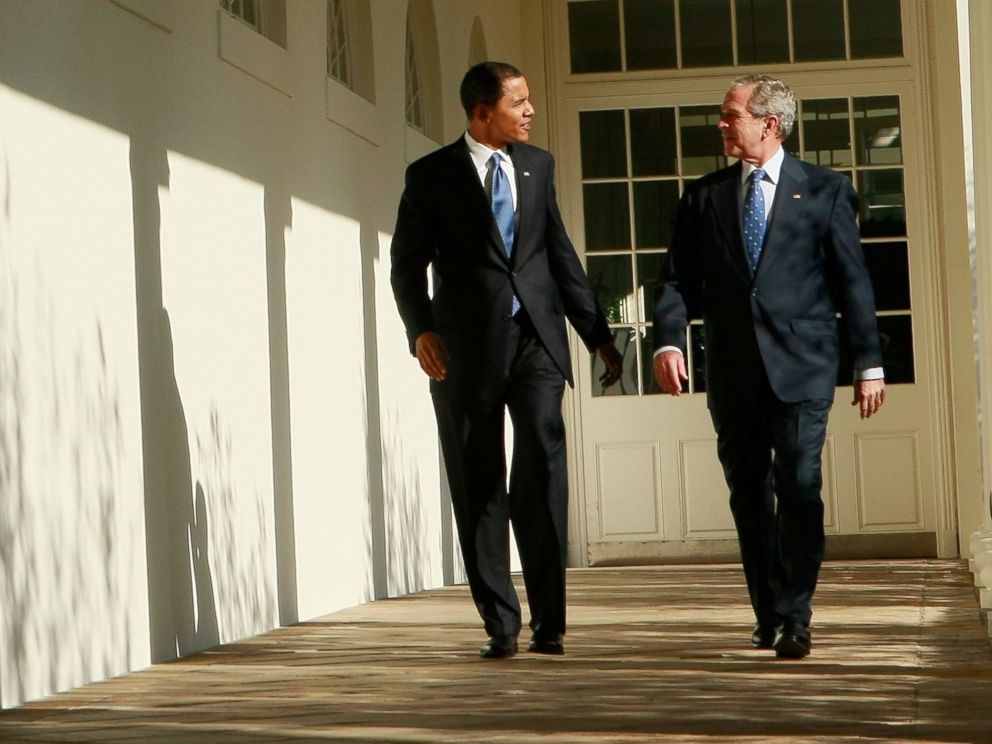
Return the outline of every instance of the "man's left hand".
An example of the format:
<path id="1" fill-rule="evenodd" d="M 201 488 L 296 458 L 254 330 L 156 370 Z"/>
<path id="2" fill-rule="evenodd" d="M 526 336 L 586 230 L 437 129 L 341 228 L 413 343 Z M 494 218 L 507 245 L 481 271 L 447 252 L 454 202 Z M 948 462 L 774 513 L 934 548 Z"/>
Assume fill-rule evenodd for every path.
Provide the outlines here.
<path id="1" fill-rule="evenodd" d="M 883 378 L 873 380 L 859 380 L 854 382 L 854 399 L 851 405 L 860 405 L 860 419 L 867 419 L 879 411 L 885 399 L 885 383 Z"/>
<path id="2" fill-rule="evenodd" d="M 600 383 L 604 389 L 609 387 L 618 381 L 622 375 L 623 371 L 623 358 L 613 342 L 602 345 L 597 348 L 597 353 L 604 363 L 607 368 L 600 377 Z"/>

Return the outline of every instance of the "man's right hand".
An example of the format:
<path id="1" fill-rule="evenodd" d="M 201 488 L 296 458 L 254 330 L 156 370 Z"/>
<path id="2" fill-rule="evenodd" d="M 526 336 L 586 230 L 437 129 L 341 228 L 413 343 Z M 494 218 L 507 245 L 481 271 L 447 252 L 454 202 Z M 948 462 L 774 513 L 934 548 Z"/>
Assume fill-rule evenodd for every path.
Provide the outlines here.
<path id="1" fill-rule="evenodd" d="M 423 371 L 432 379 L 438 381 L 443 381 L 447 375 L 449 360 L 449 355 L 446 347 L 440 335 L 435 332 L 423 332 L 417 338 L 415 344 L 415 355 L 418 360 Z"/>
<path id="2" fill-rule="evenodd" d="M 678 351 L 664 351 L 654 357 L 653 366 L 656 379 L 662 391 L 676 397 L 681 395 L 683 382 L 689 381 L 683 355 Z"/>

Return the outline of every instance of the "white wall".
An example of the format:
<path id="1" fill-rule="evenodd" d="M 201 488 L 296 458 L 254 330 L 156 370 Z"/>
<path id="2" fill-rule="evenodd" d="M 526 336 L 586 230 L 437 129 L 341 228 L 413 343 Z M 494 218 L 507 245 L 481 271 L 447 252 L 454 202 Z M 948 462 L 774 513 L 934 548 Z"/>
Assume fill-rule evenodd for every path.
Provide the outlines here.
<path id="1" fill-rule="evenodd" d="M 371 0 L 377 104 L 371 104 L 325 79 L 325 2 L 288 0 L 286 50 L 219 13 L 217 0 L 5 0 L 0 9 L 0 705 L 7 706 L 375 598 L 435 586 L 456 574 L 450 515 L 443 504 L 438 449 L 426 380 L 408 353 L 388 284 L 388 244 L 410 147 L 430 148 L 403 124 L 405 0 Z M 464 127 L 456 89 L 468 62 L 473 21 L 479 16 L 490 56 L 520 63 L 519 2 L 434 0 L 445 141 Z"/>

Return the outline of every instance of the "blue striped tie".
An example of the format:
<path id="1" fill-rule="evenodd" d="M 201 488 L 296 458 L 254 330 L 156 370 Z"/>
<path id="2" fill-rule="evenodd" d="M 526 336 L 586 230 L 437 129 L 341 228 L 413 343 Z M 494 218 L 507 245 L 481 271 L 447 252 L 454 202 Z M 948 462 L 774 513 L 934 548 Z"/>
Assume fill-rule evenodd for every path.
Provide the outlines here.
<path id="1" fill-rule="evenodd" d="M 761 254 L 766 227 L 765 205 L 764 196 L 760 183 L 765 178 L 765 171 L 760 168 L 755 168 L 750 175 L 750 183 L 744 204 L 743 225 L 746 251 L 752 271 L 756 270 Z"/>
<path id="2" fill-rule="evenodd" d="M 515 216 L 511 191 L 508 179 L 500 164 L 501 160 L 501 153 L 494 153 L 489 160 L 492 176 L 491 198 L 494 217 L 502 239 L 507 258 L 511 257 L 513 249 L 515 226 Z M 515 316 L 520 307 L 519 299 L 514 294 L 511 313 Z"/>

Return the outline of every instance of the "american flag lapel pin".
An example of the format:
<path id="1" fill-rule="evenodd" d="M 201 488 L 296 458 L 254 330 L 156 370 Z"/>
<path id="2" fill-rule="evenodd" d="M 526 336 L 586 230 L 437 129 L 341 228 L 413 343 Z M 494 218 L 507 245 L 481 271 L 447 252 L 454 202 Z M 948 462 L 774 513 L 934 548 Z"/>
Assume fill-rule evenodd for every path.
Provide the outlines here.
<path id="1" fill-rule="evenodd" d="M 530 176 L 530 172 L 528 171 L 524 171 L 523 174 L 526 177 Z"/>

